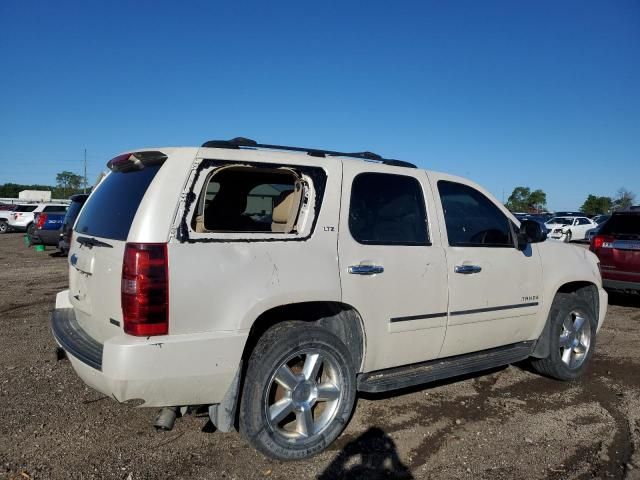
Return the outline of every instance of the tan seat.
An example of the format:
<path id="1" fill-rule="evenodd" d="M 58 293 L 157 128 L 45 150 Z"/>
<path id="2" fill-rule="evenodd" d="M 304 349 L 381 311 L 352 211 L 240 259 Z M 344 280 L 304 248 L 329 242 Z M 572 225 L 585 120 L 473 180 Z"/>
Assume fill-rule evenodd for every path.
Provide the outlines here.
<path id="1" fill-rule="evenodd" d="M 198 215 L 196 218 L 196 226 L 195 231 L 198 233 L 202 233 L 206 232 L 206 230 L 204 224 L 204 215 Z"/>
<path id="2" fill-rule="evenodd" d="M 300 182 L 296 182 L 293 191 L 281 194 L 276 201 L 272 214 L 271 232 L 277 232 L 289 233 L 292 231 L 296 221 L 300 205 L 302 190 Z"/>

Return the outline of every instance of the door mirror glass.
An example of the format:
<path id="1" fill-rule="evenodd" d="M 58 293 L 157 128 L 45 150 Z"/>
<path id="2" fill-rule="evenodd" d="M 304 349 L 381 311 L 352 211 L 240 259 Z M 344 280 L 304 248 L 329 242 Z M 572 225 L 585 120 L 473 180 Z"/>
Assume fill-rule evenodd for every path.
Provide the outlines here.
<path id="1" fill-rule="evenodd" d="M 520 225 L 518 236 L 518 243 L 521 248 L 525 246 L 529 243 L 537 243 L 545 241 L 547 237 L 547 231 L 545 226 L 533 220 L 523 220 Z"/>

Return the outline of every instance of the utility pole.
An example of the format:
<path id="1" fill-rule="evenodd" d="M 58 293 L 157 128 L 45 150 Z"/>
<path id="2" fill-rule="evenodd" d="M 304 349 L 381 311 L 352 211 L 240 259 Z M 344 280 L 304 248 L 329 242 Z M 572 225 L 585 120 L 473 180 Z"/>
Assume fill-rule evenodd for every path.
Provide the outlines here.
<path id="1" fill-rule="evenodd" d="M 87 183 L 87 151 L 85 147 L 84 152 L 84 184 L 83 193 L 85 193 L 86 195 Z"/>

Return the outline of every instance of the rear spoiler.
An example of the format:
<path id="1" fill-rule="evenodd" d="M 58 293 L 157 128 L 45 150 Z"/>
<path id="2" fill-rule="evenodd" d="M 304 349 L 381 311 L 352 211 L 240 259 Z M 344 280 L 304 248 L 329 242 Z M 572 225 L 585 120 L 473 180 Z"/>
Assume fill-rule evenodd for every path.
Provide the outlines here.
<path id="1" fill-rule="evenodd" d="M 107 167 L 112 171 L 117 172 L 126 172 L 140 170 L 147 166 L 160 165 L 166 161 L 168 157 L 167 155 L 159 151 L 140 151 L 142 152 L 125 153 L 113 158 L 107 163 Z"/>

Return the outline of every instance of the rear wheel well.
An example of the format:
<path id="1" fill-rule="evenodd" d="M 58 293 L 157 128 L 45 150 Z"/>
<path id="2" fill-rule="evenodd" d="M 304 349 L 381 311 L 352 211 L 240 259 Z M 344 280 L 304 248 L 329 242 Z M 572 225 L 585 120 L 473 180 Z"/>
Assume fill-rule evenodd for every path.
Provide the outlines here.
<path id="1" fill-rule="evenodd" d="M 243 363 L 245 364 L 252 352 L 259 338 L 272 326 L 283 321 L 294 320 L 309 322 L 325 328 L 339 338 L 350 350 L 354 365 L 360 370 L 363 362 L 364 352 L 365 336 L 360 316 L 353 307 L 339 302 L 303 302 L 275 307 L 261 314 L 252 325 L 242 356 Z"/>
<path id="2" fill-rule="evenodd" d="M 279 323 L 294 320 L 312 323 L 323 327 L 338 337 L 347 347 L 352 355 L 353 364 L 357 368 L 356 374 L 362 369 L 366 336 L 360 315 L 353 307 L 339 302 L 303 302 L 275 307 L 262 313 L 255 321 L 252 326 L 242 354 L 239 372 L 221 404 L 210 407 L 209 413 L 212 421 L 218 428 L 224 424 L 223 431 L 227 431 L 232 426 L 239 427 L 239 410 L 238 406 L 242 396 L 248 361 L 258 341 L 269 328 Z"/>

